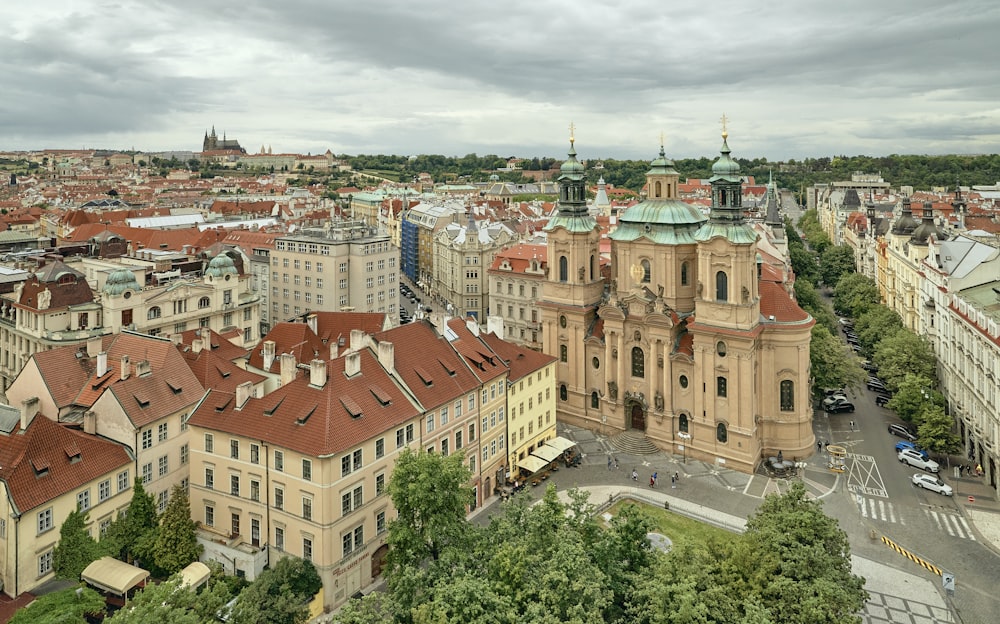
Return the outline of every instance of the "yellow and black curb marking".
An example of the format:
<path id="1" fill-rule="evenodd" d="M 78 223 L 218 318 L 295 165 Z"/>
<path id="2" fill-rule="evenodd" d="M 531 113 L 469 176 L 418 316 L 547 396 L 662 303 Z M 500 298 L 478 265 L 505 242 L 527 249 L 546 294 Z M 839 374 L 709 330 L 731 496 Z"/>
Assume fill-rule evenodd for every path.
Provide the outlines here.
<path id="1" fill-rule="evenodd" d="M 923 567 L 929 571 L 939 576 L 942 574 L 942 570 L 938 567 L 923 559 L 911 553 L 905 549 L 899 546 L 893 541 L 886 536 L 882 536 L 881 539 L 883 543 L 905 557 Z"/>

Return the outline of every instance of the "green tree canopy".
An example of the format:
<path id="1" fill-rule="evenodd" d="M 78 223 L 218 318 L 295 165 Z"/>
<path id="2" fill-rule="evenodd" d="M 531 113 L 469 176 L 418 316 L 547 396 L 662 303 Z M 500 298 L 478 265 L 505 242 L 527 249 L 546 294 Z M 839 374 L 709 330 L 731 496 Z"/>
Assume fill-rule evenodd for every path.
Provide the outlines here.
<path id="1" fill-rule="evenodd" d="M 865 378 L 865 373 L 858 360 L 843 342 L 829 332 L 824 326 L 817 324 L 811 329 L 810 358 L 811 369 L 814 386 L 813 391 L 816 396 L 821 396 L 824 389 L 848 387 L 859 387 Z"/>
<path id="2" fill-rule="evenodd" d="M 953 431 L 954 423 L 953 419 L 945 413 L 944 409 L 941 405 L 928 401 L 923 407 L 918 417 L 920 422 L 917 432 L 919 445 L 934 454 L 946 456 L 961 449 L 962 445 L 961 438 Z"/>
<path id="3" fill-rule="evenodd" d="M 823 283 L 832 286 L 836 286 L 841 278 L 848 274 L 855 273 L 855 261 L 853 249 L 847 245 L 829 246 L 820 256 L 820 272 Z"/>
<path id="4" fill-rule="evenodd" d="M 29 605 L 18 610 L 7 624 L 88 624 L 87 615 L 102 613 L 106 607 L 104 598 L 100 593 L 84 585 L 80 585 L 40 596 Z"/>
<path id="5" fill-rule="evenodd" d="M 273 568 L 263 571 L 256 580 L 243 590 L 233 608 L 230 618 L 231 624 L 302 624 L 308 617 L 308 603 L 323 585 L 312 562 L 295 557 L 284 557 L 277 562 Z"/>
<path id="6" fill-rule="evenodd" d="M 907 330 L 901 330 L 878 341 L 872 360 L 879 370 L 879 375 L 889 389 L 895 390 L 909 373 L 934 381 L 931 387 L 936 387 L 936 357 L 930 344 L 923 338 Z"/>
<path id="7" fill-rule="evenodd" d="M 855 320 L 855 330 L 862 348 L 869 354 L 873 353 L 880 341 L 903 329 L 902 321 L 897 313 L 883 305 L 874 305 L 864 310 Z"/>
<path id="8" fill-rule="evenodd" d="M 57 577 L 78 581 L 84 569 L 102 555 L 99 545 L 90 535 L 86 528 L 87 520 L 87 513 L 75 509 L 67 517 L 60 528 L 60 540 L 53 552 L 53 566 Z"/>
<path id="9" fill-rule="evenodd" d="M 152 496 L 144 490 L 141 477 L 136 477 L 133 486 L 132 496 L 127 513 L 118 517 L 110 526 L 100 542 L 103 549 L 111 555 L 127 562 L 132 562 L 137 558 L 148 559 L 155 539 L 155 532 L 158 525 L 156 507 Z"/>
<path id="10" fill-rule="evenodd" d="M 844 275 L 834 288 L 834 308 L 851 317 L 857 319 L 870 308 L 879 304 L 881 297 L 876 284 L 869 278 L 857 273 L 849 273 Z"/>
<path id="11" fill-rule="evenodd" d="M 197 542 L 196 531 L 196 523 L 191 518 L 189 501 L 187 491 L 179 485 L 174 485 L 166 509 L 162 517 L 159 529 L 156 533 L 151 551 L 157 566 L 169 574 L 177 573 L 192 562 L 198 560 L 204 548 Z"/>
<path id="12" fill-rule="evenodd" d="M 894 395 L 887 405 L 889 409 L 893 410 L 900 418 L 908 422 L 919 422 L 919 416 L 928 403 L 944 407 L 944 398 L 942 394 L 933 389 L 934 382 L 928 378 L 908 372 L 899 383 Z"/>

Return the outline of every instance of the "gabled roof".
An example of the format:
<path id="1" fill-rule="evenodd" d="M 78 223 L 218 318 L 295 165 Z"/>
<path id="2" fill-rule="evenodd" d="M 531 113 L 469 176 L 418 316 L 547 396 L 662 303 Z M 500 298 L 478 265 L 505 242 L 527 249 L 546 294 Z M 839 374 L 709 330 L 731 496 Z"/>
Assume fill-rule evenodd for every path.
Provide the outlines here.
<path id="1" fill-rule="evenodd" d="M 324 343 L 329 344 L 329 340 L 336 340 L 341 337 L 348 341 L 352 330 L 358 330 L 370 335 L 389 328 L 391 324 L 386 313 L 314 311 L 307 316 L 316 316 L 316 334 Z"/>
<path id="2" fill-rule="evenodd" d="M 549 364 L 556 361 L 555 357 L 547 355 L 541 352 L 525 348 L 505 341 L 494 333 L 480 335 L 481 339 L 489 346 L 491 350 L 501 357 L 509 370 L 508 380 L 512 382 L 517 381 L 540 370 Z"/>
<path id="3" fill-rule="evenodd" d="M 376 342 L 390 342 L 394 344 L 394 366 L 403 383 L 424 407 L 430 409 L 462 396 L 477 389 L 480 383 L 474 374 L 444 338 L 440 337 L 426 321 L 417 321 L 375 334 Z"/>
<path id="4" fill-rule="evenodd" d="M 466 363 L 482 383 L 491 381 L 507 373 L 508 369 L 502 358 L 496 353 L 482 340 L 471 332 L 463 319 L 452 319 L 447 324 L 449 331 L 447 337 L 450 344 L 464 359 Z"/>
<path id="5" fill-rule="evenodd" d="M 358 352 L 361 373 L 348 378 L 344 371 L 347 355 L 327 362 L 328 380 L 322 388 L 311 385 L 308 373 L 262 398 L 250 398 L 241 409 L 237 409 L 234 394 L 211 389 L 190 418 L 191 425 L 257 439 L 313 457 L 331 456 L 349 449 L 420 415 L 421 410 L 408 399 L 405 392 L 394 382 L 369 349 Z"/>
<path id="6" fill-rule="evenodd" d="M 305 323 L 287 322 L 278 322 L 252 351 L 248 362 L 249 366 L 268 372 L 278 372 L 280 368 L 280 355 L 286 353 L 293 354 L 297 363 L 308 362 L 316 358 L 324 359 L 329 356 L 329 348 Z M 268 341 L 273 341 L 275 345 L 275 352 L 276 356 L 269 369 L 264 368 L 263 354 L 264 344 Z M 345 340 L 345 346 L 350 345 Z"/>
<path id="7" fill-rule="evenodd" d="M 178 349 L 202 387 L 234 393 L 238 385 L 248 381 L 255 385 L 265 381 L 266 377 L 241 368 L 228 359 L 211 350 L 204 349 L 197 353 L 187 347 L 178 345 Z"/>
<path id="8" fill-rule="evenodd" d="M 0 479 L 6 481 L 10 494 L 19 512 L 24 513 L 60 496 L 73 491 L 101 476 L 131 465 L 133 460 L 122 445 L 60 425 L 39 413 L 24 431 L 16 429 L 9 434 L 0 434 Z"/>
<path id="9" fill-rule="evenodd" d="M 194 340 L 198 338 L 202 339 L 204 349 L 209 349 L 219 357 L 230 361 L 245 358 L 249 355 L 249 350 L 235 344 L 225 337 L 211 329 L 205 328 L 198 328 L 185 331 L 181 333 L 180 343 L 181 351 L 185 352 L 190 350 Z"/>
<path id="10" fill-rule="evenodd" d="M 773 322 L 790 323 L 807 321 L 811 318 L 784 289 L 778 283 L 763 281 L 759 283 L 760 295 L 760 312 L 766 320 L 773 316 Z"/>
<path id="11" fill-rule="evenodd" d="M 39 371 L 40 376 L 52 397 L 57 408 L 61 409 L 72 404 L 96 369 L 96 358 L 87 357 L 86 344 L 66 346 L 45 351 L 36 351 L 31 357 Z M 103 337 L 101 349 L 106 351 L 114 338 L 111 334 Z"/>

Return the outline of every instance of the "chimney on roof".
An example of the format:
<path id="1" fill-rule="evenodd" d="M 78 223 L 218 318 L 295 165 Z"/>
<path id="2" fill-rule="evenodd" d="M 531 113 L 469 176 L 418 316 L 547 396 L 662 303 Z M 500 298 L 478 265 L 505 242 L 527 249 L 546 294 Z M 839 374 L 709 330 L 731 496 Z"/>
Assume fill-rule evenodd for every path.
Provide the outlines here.
<path id="1" fill-rule="evenodd" d="M 136 376 L 143 376 L 151 374 L 151 369 L 149 360 L 142 360 L 136 363 L 136 371 L 135 369 Z"/>
<path id="2" fill-rule="evenodd" d="M 128 355 L 124 355 L 121 359 L 120 372 L 120 379 L 124 380 L 128 379 L 131 374 L 131 367 L 130 360 Z"/>
<path id="3" fill-rule="evenodd" d="M 352 329 L 350 333 L 350 349 L 353 351 L 358 351 L 364 347 L 366 333 L 359 329 Z"/>
<path id="4" fill-rule="evenodd" d="M 345 376 L 350 378 L 356 375 L 360 374 L 360 352 L 356 351 L 352 351 L 345 355 Z"/>
<path id="5" fill-rule="evenodd" d="M 251 381 L 247 381 L 240 384 L 236 387 L 236 404 L 235 409 L 239 410 L 242 409 L 245 404 L 252 395 L 253 393 L 253 384 Z"/>
<path id="6" fill-rule="evenodd" d="M 101 377 L 105 375 L 108 371 L 107 352 L 102 351 L 97 354 L 97 377 Z"/>
<path id="7" fill-rule="evenodd" d="M 470 332 L 475 336 L 479 336 L 480 334 L 479 326 L 474 317 L 468 317 L 466 320 L 466 325 Z"/>
<path id="8" fill-rule="evenodd" d="M 328 378 L 327 373 L 327 361 L 317 358 L 310 361 L 310 385 L 314 387 L 321 388 L 325 386 Z"/>
<path id="9" fill-rule="evenodd" d="M 194 338 L 192 342 L 191 348 L 193 353 L 198 354 L 203 350 L 204 343 L 201 338 Z"/>
<path id="10" fill-rule="evenodd" d="M 171 343 L 176 346 L 182 343 L 182 333 L 176 333 L 171 334 L 170 337 Z"/>
<path id="11" fill-rule="evenodd" d="M 268 340 L 263 342 L 263 368 L 265 371 L 269 371 L 275 359 L 275 352 L 276 346 L 275 342 L 271 340 Z"/>
<path id="12" fill-rule="evenodd" d="M 308 326 L 314 334 L 318 334 L 317 325 L 317 315 L 313 313 L 307 316 L 306 321 Z"/>
<path id="13" fill-rule="evenodd" d="M 102 339 L 99 335 L 88 339 L 86 346 L 87 352 L 88 357 L 96 357 L 101 350 L 102 343 Z"/>
<path id="14" fill-rule="evenodd" d="M 395 373 L 394 364 L 394 343 L 384 341 L 378 343 L 378 359 L 383 368 L 390 373 Z"/>
<path id="15" fill-rule="evenodd" d="M 296 374 L 296 368 L 297 364 L 294 355 L 289 353 L 283 353 L 280 357 L 280 387 L 292 382 L 295 378 Z"/>
<path id="16" fill-rule="evenodd" d="M 337 358 L 339 354 L 338 355 L 339 345 L 339 341 L 335 340 L 330 340 L 329 345 L 329 359 L 333 360 Z"/>
<path id="17" fill-rule="evenodd" d="M 38 411 L 40 402 L 38 397 L 32 397 L 21 401 L 20 420 L 20 427 L 21 431 L 26 430 L 33 420 Z"/>
<path id="18" fill-rule="evenodd" d="M 96 435 L 96 414 L 92 411 L 87 410 L 84 414 L 83 423 L 83 429 L 86 434 Z"/>

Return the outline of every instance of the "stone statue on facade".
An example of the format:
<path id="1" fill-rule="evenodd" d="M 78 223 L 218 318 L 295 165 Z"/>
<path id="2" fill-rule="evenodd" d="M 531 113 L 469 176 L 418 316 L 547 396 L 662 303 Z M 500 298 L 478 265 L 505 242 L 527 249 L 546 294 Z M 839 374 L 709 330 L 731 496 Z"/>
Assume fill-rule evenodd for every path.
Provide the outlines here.
<path id="1" fill-rule="evenodd" d="M 618 392 L 618 384 L 614 381 L 608 381 L 608 393 L 611 400 L 617 400 Z"/>

